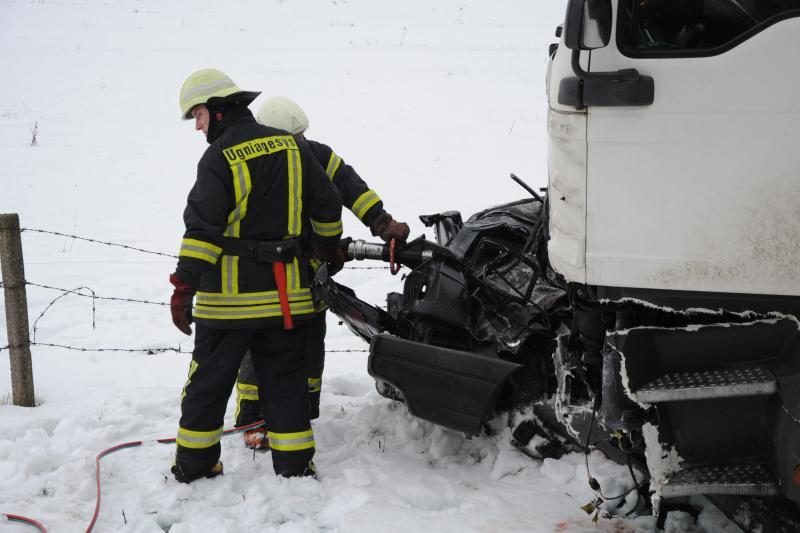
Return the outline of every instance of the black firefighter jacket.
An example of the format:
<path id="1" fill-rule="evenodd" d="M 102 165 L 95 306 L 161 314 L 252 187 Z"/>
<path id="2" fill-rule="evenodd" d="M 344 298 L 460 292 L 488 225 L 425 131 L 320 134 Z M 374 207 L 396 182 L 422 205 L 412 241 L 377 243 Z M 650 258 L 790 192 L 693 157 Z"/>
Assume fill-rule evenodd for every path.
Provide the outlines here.
<path id="1" fill-rule="evenodd" d="M 305 142 L 296 140 L 285 132 L 256 123 L 249 110 L 241 109 L 227 115 L 217 127 L 217 138 L 208 148 L 198 164 L 197 179 L 189 194 L 184 216 L 186 229 L 181 245 L 176 276 L 197 289 L 194 318 L 197 322 L 215 328 L 249 328 L 281 325 L 282 315 L 272 263 L 259 262 L 255 257 L 225 254 L 231 238 L 272 242 L 298 238 L 305 232 L 311 236 L 310 243 L 296 258 L 286 262 L 286 285 L 292 317 L 296 319 L 310 318 L 314 310 L 308 277 L 310 246 L 330 249 L 337 245 L 342 232 L 341 213 L 341 197 Z M 311 225 L 309 232 L 303 227 L 304 223 Z"/>
<path id="2" fill-rule="evenodd" d="M 384 212 L 383 202 L 376 192 L 371 189 L 351 166 L 346 164 L 328 145 L 308 139 L 308 144 L 319 162 L 323 166 L 328 177 L 340 192 L 344 207 L 348 208 L 364 225 L 370 227 L 375 219 Z"/>

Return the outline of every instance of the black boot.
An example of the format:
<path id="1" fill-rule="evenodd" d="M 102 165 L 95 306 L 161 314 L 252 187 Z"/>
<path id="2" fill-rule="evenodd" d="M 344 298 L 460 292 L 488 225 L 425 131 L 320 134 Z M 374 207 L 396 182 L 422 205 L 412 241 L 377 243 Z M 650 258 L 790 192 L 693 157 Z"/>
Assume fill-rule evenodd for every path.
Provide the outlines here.
<path id="1" fill-rule="evenodd" d="M 172 466 L 171 470 L 176 480 L 182 483 L 190 483 L 201 478 L 213 478 L 223 474 L 223 465 L 221 461 L 215 464 L 210 470 L 204 473 L 189 475 L 185 474 L 177 463 Z"/>

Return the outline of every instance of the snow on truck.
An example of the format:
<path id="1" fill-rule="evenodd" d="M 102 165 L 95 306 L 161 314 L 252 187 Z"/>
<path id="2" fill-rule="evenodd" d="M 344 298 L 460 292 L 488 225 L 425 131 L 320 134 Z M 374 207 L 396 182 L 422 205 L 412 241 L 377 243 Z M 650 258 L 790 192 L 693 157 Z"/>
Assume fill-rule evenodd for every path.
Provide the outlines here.
<path id="1" fill-rule="evenodd" d="M 478 213 L 465 222 L 455 211 L 420 217 L 435 232 L 436 242 L 420 238 L 397 250 L 358 241 L 350 245 L 351 257 L 391 260 L 411 267 L 401 292 L 387 295 L 387 311 L 359 300 L 352 291 L 320 275 L 317 286 L 335 313 L 370 344 L 369 368 L 382 395 L 404 401 L 411 414 L 466 433 L 480 433 L 487 418 L 499 410 L 518 408 L 533 415 L 514 430 L 515 440 L 530 453 L 533 434 L 598 448 L 630 468 L 639 509 L 647 499 L 655 513 L 685 503 L 693 495 L 704 495 L 747 530 L 800 531 L 800 145 L 800 0 L 570 0 L 548 63 L 549 185 L 545 196 L 527 187 L 532 197 Z"/>

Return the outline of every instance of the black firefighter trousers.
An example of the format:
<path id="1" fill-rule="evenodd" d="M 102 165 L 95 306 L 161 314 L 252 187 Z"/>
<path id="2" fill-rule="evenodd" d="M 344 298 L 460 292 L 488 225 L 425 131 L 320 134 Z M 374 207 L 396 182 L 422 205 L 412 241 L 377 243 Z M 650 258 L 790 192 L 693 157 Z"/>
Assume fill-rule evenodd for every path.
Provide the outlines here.
<path id="1" fill-rule="evenodd" d="M 326 311 L 317 312 L 312 319 L 304 323 L 306 334 L 304 358 L 308 385 L 309 411 L 310 420 L 319 418 L 320 399 L 325 357 Z M 235 421 L 236 426 L 244 426 L 259 420 L 264 419 L 267 423 L 267 428 L 271 428 L 271 422 L 269 418 L 262 415 L 259 391 L 266 392 L 266 388 L 259 384 L 252 358 L 248 351 L 243 360 L 240 368 L 236 387 L 237 391 Z"/>
<path id="2" fill-rule="evenodd" d="M 195 479 L 209 473 L 219 459 L 221 452 L 220 440 L 222 436 L 225 410 L 244 354 L 250 350 L 258 382 L 264 386 L 264 393 L 260 395 L 260 406 L 269 423 L 268 434 L 275 474 L 288 477 L 306 474 L 315 450 L 315 444 L 309 420 L 307 382 L 304 358 L 306 331 L 304 326 L 298 324 L 292 331 L 279 328 L 245 329 L 215 329 L 197 324 L 194 350 L 187 382 L 183 391 L 175 463 L 186 478 Z"/>

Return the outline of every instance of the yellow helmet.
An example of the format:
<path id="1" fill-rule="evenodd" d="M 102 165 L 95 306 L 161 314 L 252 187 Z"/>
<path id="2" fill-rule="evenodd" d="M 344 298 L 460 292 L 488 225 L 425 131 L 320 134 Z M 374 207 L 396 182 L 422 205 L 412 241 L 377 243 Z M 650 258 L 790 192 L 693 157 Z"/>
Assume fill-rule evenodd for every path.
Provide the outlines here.
<path id="1" fill-rule="evenodd" d="M 261 92 L 242 91 L 225 73 L 215 69 L 203 69 L 191 74 L 182 85 L 179 102 L 183 121 L 192 119 L 191 112 L 194 107 L 201 104 L 214 103 L 212 99 L 218 102 L 233 101 L 246 105 L 250 104 Z"/>
<path id="2" fill-rule="evenodd" d="M 302 134 L 309 126 L 309 121 L 303 110 L 293 101 L 286 97 L 279 96 L 270 98 L 262 103 L 256 114 L 256 120 L 260 123 L 264 125 L 284 130 L 292 134 Z"/>

